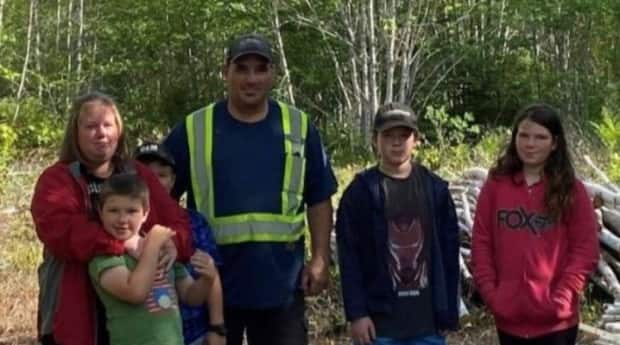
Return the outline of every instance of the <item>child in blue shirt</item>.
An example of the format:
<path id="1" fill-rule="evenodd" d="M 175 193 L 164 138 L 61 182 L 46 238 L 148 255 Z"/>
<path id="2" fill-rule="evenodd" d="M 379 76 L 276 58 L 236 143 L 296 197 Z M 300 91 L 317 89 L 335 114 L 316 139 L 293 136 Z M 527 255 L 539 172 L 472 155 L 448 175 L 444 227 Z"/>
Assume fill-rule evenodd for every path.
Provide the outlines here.
<path id="1" fill-rule="evenodd" d="M 208 340 L 208 344 L 221 344 L 225 343 L 226 330 L 224 325 L 222 295 L 221 283 L 218 276 L 217 281 L 207 299 L 208 309 L 204 307 L 193 307 L 182 304 L 181 311 L 183 322 L 183 332 L 185 345 L 200 345 L 204 343 L 205 336 Z M 136 160 L 148 166 L 156 175 L 166 190 L 170 193 L 175 181 L 174 167 L 175 163 L 173 158 L 163 145 L 155 143 L 145 143 L 136 149 L 134 156 Z M 190 219 L 192 235 L 192 245 L 194 249 L 198 249 L 209 254 L 217 266 L 221 266 L 221 260 L 210 228 L 205 218 L 195 210 L 187 209 L 188 216 Z M 197 274 L 189 263 L 188 270 L 194 278 Z"/>

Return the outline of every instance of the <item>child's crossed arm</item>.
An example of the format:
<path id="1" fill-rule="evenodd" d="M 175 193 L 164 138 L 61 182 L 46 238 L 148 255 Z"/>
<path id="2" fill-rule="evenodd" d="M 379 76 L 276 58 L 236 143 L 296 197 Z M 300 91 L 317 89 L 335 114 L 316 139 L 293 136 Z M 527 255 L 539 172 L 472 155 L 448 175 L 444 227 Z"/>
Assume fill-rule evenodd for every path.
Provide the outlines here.
<path id="1" fill-rule="evenodd" d="M 144 246 L 136 267 L 132 272 L 125 266 L 116 266 L 103 271 L 100 276 L 99 282 L 103 289 L 118 298 L 127 302 L 137 304 L 145 301 L 152 287 L 157 270 L 159 254 L 160 250 L 164 243 L 174 235 L 173 231 L 166 227 L 155 225 L 146 236 Z"/>

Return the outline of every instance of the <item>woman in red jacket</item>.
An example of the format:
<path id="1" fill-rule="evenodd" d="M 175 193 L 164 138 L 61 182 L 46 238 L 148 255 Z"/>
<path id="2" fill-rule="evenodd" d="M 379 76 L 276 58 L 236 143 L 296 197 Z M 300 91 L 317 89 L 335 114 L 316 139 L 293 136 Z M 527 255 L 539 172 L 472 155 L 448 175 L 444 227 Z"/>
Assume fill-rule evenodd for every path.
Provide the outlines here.
<path id="1" fill-rule="evenodd" d="M 104 318 L 90 283 L 87 270 L 88 261 L 98 254 L 123 254 L 125 245 L 108 235 L 101 226 L 96 212 L 100 187 L 104 180 L 115 173 L 134 171 L 146 181 L 150 190 L 152 210 L 143 229 L 147 231 L 155 224 L 167 226 L 176 231 L 175 242 L 176 246 L 171 243 L 162 256 L 161 264 L 168 264 L 176 258 L 185 259 L 190 256 L 189 227 L 185 214 L 163 189 L 157 179 L 148 168 L 127 159 L 123 124 L 114 101 L 107 95 L 95 92 L 87 94 L 74 101 L 58 161 L 44 171 L 37 181 L 32 201 L 31 210 L 37 234 L 44 247 L 43 261 L 38 270 L 40 291 L 39 296 L 38 329 L 42 344 L 79 345 L 105 345 L 107 341 Z"/>
<path id="2" fill-rule="evenodd" d="M 579 318 L 579 295 L 585 285 L 588 275 L 596 265 L 599 253 L 596 221 L 592 203 L 583 185 L 575 176 L 560 118 L 554 109 L 544 104 L 532 104 L 518 114 L 512 132 L 510 143 L 493 168 L 479 195 L 473 231 L 472 254 L 474 278 L 480 293 L 495 318 L 500 344 L 563 344 L 575 344 Z"/>

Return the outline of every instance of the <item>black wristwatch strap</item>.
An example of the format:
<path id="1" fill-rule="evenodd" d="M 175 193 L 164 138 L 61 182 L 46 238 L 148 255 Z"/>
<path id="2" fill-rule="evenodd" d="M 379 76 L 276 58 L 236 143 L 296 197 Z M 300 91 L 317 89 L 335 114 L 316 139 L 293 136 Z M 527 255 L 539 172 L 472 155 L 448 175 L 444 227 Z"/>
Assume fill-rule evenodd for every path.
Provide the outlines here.
<path id="1" fill-rule="evenodd" d="M 212 332 L 221 336 L 225 337 L 227 334 L 227 330 L 224 323 L 220 324 L 210 324 L 208 325 L 207 330 L 208 332 Z"/>

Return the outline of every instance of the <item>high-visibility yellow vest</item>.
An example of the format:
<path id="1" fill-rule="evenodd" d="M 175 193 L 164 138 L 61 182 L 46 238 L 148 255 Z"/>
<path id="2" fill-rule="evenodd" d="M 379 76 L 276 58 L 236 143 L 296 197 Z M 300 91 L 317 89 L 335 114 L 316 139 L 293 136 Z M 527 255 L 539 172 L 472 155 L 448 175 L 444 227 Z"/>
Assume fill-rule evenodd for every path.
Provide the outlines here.
<path id="1" fill-rule="evenodd" d="M 213 180 L 213 116 L 214 103 L 191 114 L 186 117 L 186 123 L 190 161 L 191 185 L 197 210 L 205 216 L 213 230 L 216 243 L 222 245 L 249 242 L 291 242 L 297 240 L 303 235 L 305 226 L 305 216 L 301 209 L 305 176 L 305 142 L 308 126 L 308 118 L 306 114 L 295 108 L 278 101 L 281 111 L 282 125 L 284 137 L 285 158 L 284 171 L 281 192 L 281 213 L 245 213 L 219 217 L 215 215 L 215 202 Z"/>

